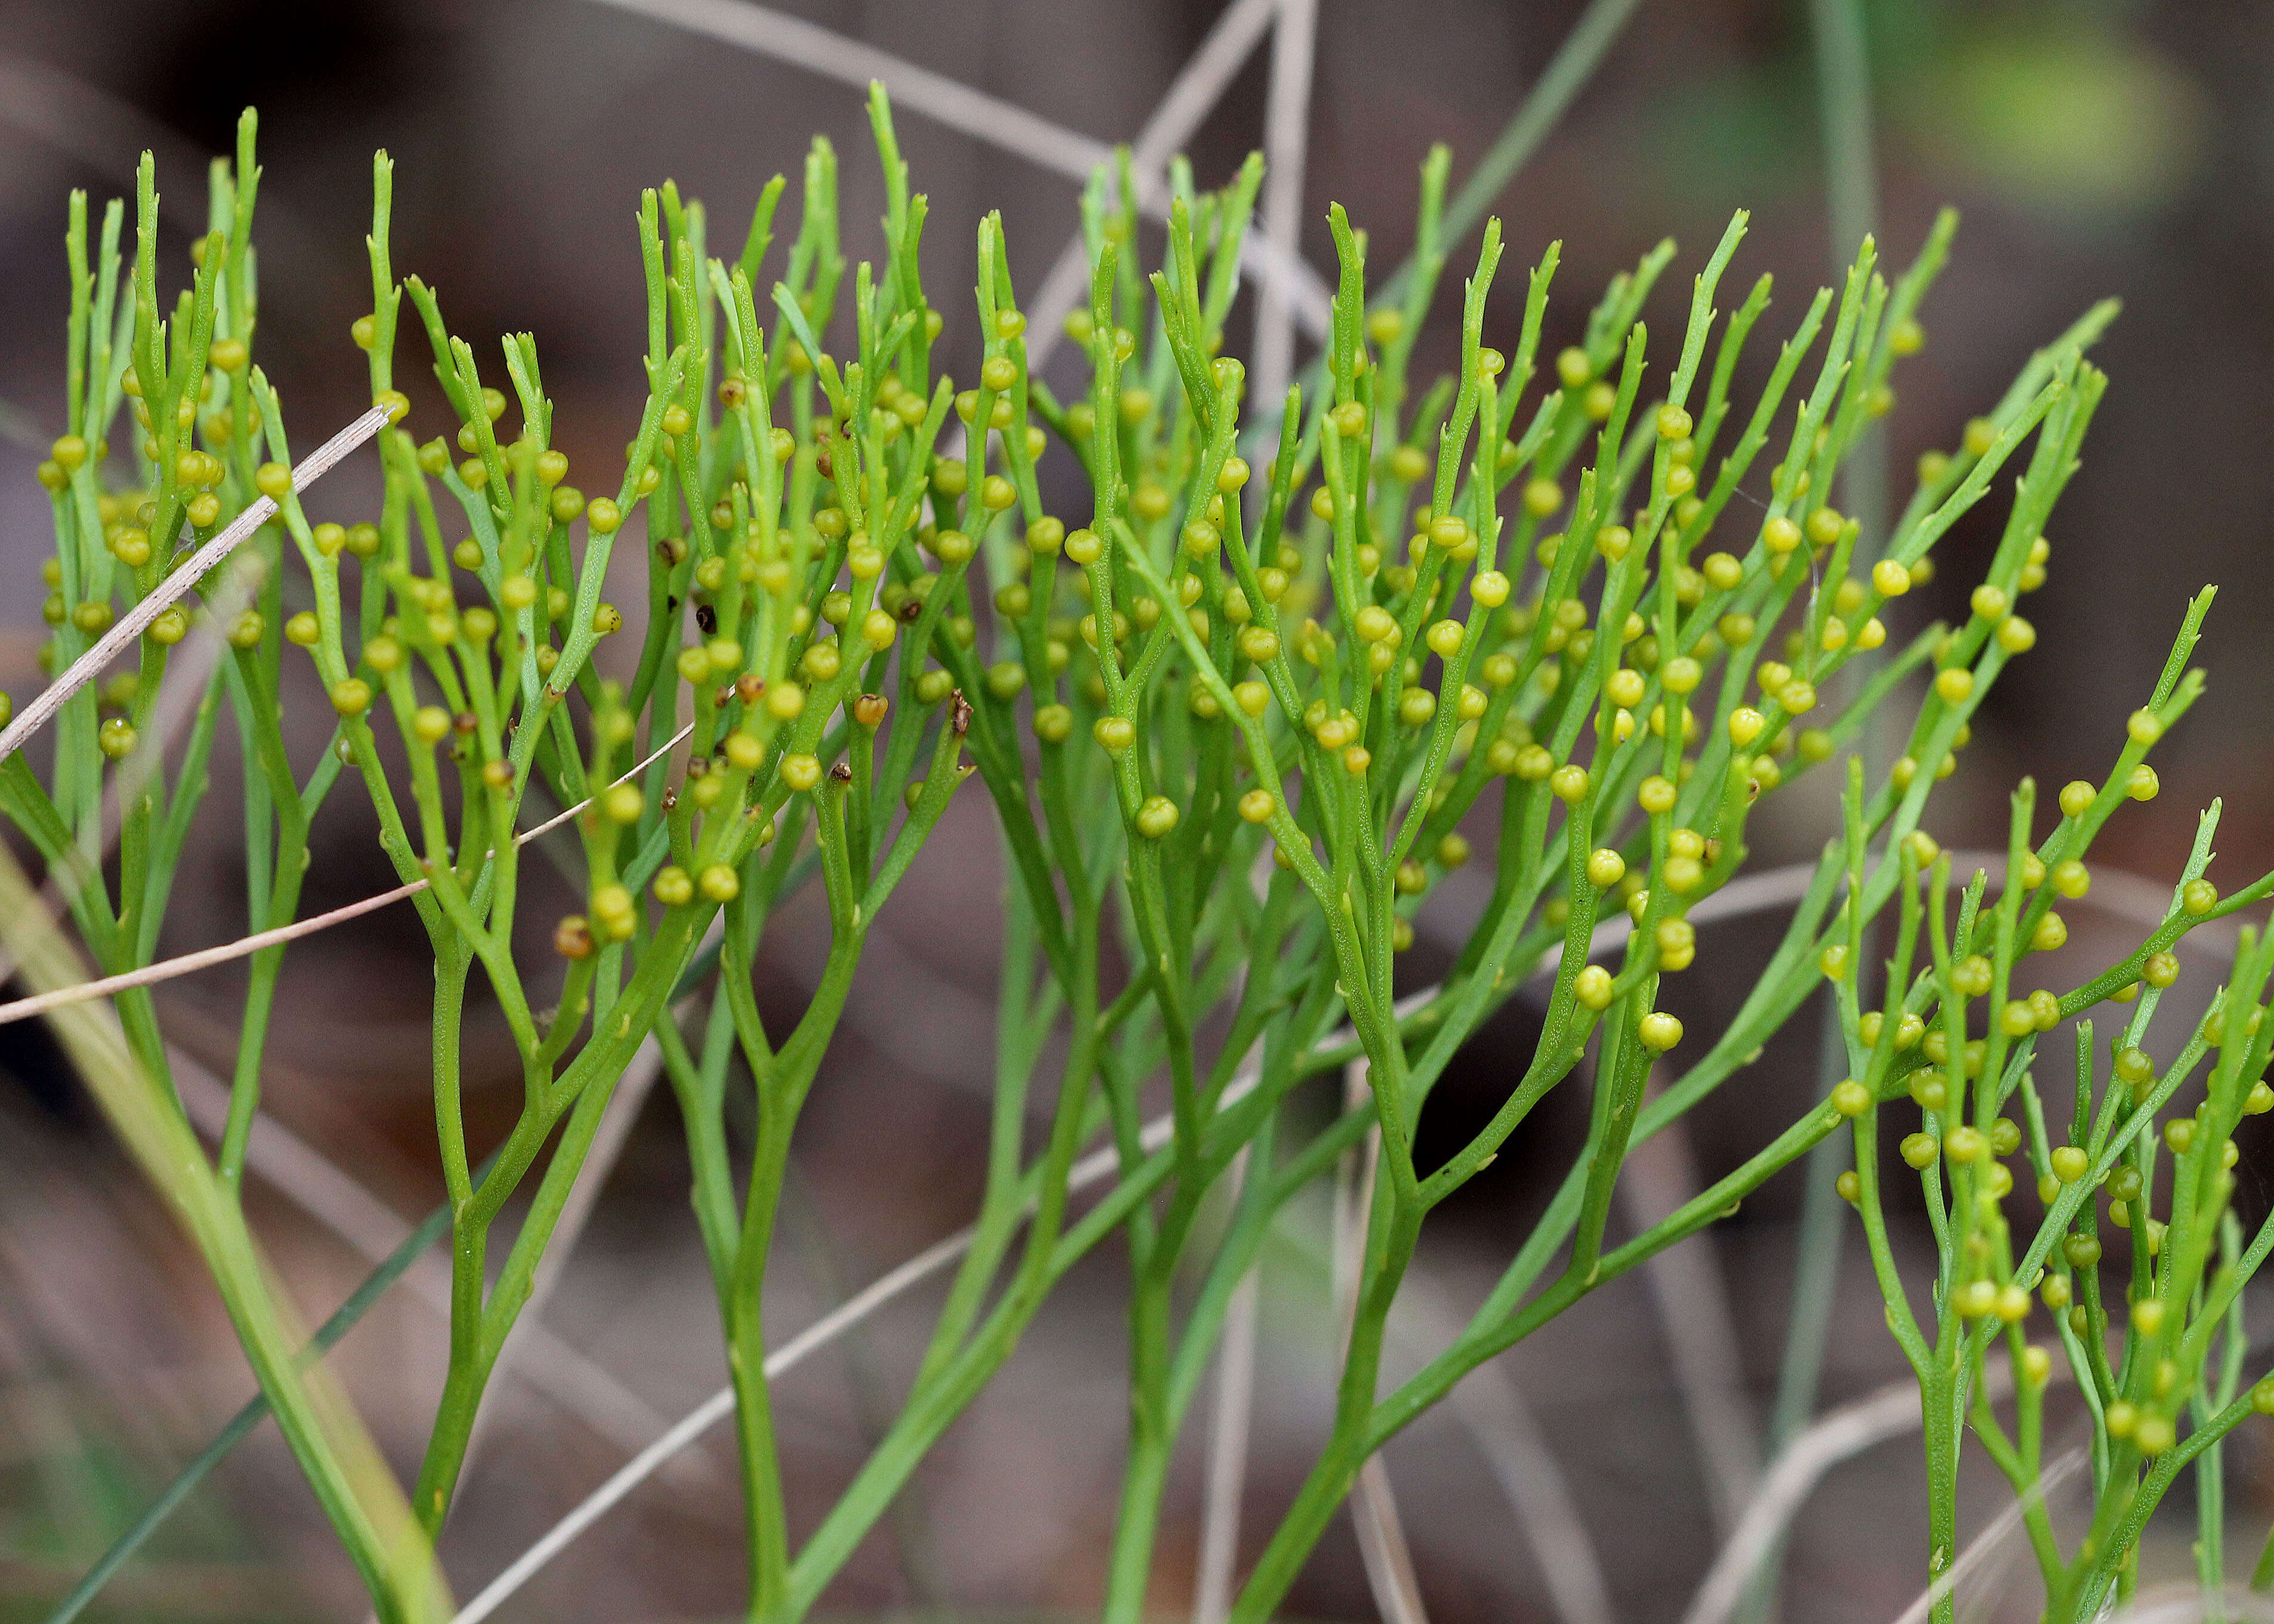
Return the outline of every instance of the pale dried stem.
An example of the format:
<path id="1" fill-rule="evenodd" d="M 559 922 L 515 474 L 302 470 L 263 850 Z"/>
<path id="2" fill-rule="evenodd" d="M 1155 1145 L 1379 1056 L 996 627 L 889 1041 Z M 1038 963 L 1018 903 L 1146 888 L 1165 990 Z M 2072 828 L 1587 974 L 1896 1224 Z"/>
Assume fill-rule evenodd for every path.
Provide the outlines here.
<path id="1" fill-rule="evenodd" d="M 248 957 L 267 948 L 316 933 L 424 891 L 432 883 L 422 878 L 318 915 L 131 971 L 0 1004 L 0 1025 L 23 1019 L 64 1005 L 177 978 L 200 969 Z M 516 846 L 523 845 L 572 818 L 592 802 L 589 797 L 516 837 Z M 630 779 L 689 735 L 690 725 L 605 788 Z"/>
<path id="2" fill-rule="evenodd" d="M 1967 1547 L 1961 1556 L 1898 1617 L 1895 1624 L 1924 1624 L 1936 1603 L 1954 1590 L 1957 1584 L 1994 1558 L 2022 1529 L 2027 1513 L 2067 1477 L 2087 1464 L 2090 1453 L 2081 1444 L 2045 1464 L 2030 1487 L 2000 1512 Z"/>
<path id="3" fill-rule="evenodd" d="M 1656 1254 L 1644 1265 L 1645 1278 L 1660 1318 L 1672 1370 L 1698 1454 L 1718 1538 L 1732 1538 L 1760 1473 L 1756 1421 L 1745 1396 L 1741 1347 L 1713 1233 L 1709 1228 Z M 1685 1126 L 1679 1119 L 1649 1139 L 1631 1148 L 1623 1163 L 1618 1195 L 1637 1233 L 1647 1232 L 1694 1198 L 1702 1188 Z M 1659 1079 L 1654 1066 L 1649 1092 L 1657 1093 Z"/>
<path id="4" fill-rule="evenodd" d="M 1317 0 L 1284 0 L 1275 34 L 1271 75 L 1265 113 L 1266 174 L 1261 213 L 1265 237 L 1291 253 L 1299 254 L 1304 184 L 1315 49 Z M 1264 284 L 1258 308 L 1254 370 L 1254 396 L 1265 412 L 1277 412 L 1291 375 L 1294 348 L 1293 313 L 1275 283 Z"/>
<path id="5" fill-rule="evenodd" d="M 102 635 L 0 732 L 0 761 L 16 751 L 72 696 L 125 651 L 162 613 L 201 583 L 206 575 L 246 540 L 277 511 L 275 501 L 262 494 L 185 561 L 173 567 L 152 590 L 116 621 Z M 375 404 L 327 441 L 292 470 L 293 490 L 305 490 L 388 423 L 390 408 Z"/>
<path id="6" fill-rule="evenodd" d="M 1199 128 L 1278 13 L 1281 0 L 1235 0 L 1220 15 L 1201 46 L 1181 71 L 1132 147 L 1132 168 L 1143 204 L 1156 205 L 1165 188 L 1164 166 Z M 1070 238 L 1037 291 L 1028 301 L 1028 367 L 1039 370 L 1059 342 L 1065 315 L 1088 298 L 1090 272 L 1088 245 L 1080 230 Z M 1322 287 L 1311 297 L 1299 297 L 1297 308 L 1323 333 L 1326 299 Z M 1273 239 L 1269 250 L 1285 258 L 1285 246 Z"/>
<path id="7" fill-rule="evenodd" d="M 773 9 L 738 0 L 599 0 L 603 4 L 782 61 L 857 88 L 881 83 L 897 105 L 1079 183 L 1114 159 L 1111 147 L 892 54 Z M 1253 243 L 1242 259 L 1295 311 L 1322 333 L 1327 299 L 1318 278 L 1295 257 Z M 1224 86 L 1197 83 L 1174 112 L 1195 128 Z M 1143 199 L 1144 211 L 1156 220 L 1166 216 L 1157 192 Z M 1226 83 L 1239 65 L 1236 58 L 1220 76 Z M 1171 97 L 1186 86 L 1181 77 Z"/>
<path id="8" fill-rule="evenodd" d="M 1540 1571 L 1556 1615 L 1566 1624 L 1615 1624 L 1608 1588 L 1598 1552 L 1577 1511 L 1568 1481 L 1504 1356 L 1480 1365 L 1454 1387 L 1447 1401 L 1452 1413 L 1469 1433 L 1509 1501 L 1512 1513 Z M 1399 1297 L 1399 1312 L 1424 1343 L 1425 1358 L 1458 1337 L 1465 1316 L 1455 1312 L 1433 1278 L 1419 1268 L 1411 1274 Z"/>
<path id="9" fill-rule="evenodd" d="M 1258 1326 L 1258 1274 L 1252 1267 L 1238 1286 L 1228 1306 L 1220 1339 L 1215 1402 L 1210 1426 L 1201 1543 L 1196 1579 L 1193 1624 L 1222 1624 L 1230 1610 L 1238 1555 L 1246 1472 L 1252 1430 Z M 1244 1179 L 1248 1152 L 1242 1148 L 1233 1182 Z"/>

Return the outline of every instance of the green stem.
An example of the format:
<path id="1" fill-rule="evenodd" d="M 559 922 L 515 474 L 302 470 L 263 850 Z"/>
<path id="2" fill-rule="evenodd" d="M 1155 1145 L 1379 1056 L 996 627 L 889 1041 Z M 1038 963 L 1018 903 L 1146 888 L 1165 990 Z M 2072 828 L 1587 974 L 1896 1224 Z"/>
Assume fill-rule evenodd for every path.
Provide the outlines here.
<path id="1" fill-rule="evenodd" d="M 1947 1367 L 1939 1370 L 1922 1387 L 1928 1507 L 1929 1582 L 1939 1581 L 1957 1558 L 1956 1502 L 1958 1460 L 1961 1430 L 1958 1414 L 1960 1375 Z M 1949 1624 L 1954 1614 L 1955 1595 L 1946 1589 L 1932 1605 L 1933 1624 Z"/>
<path id="2" fill-rule="evenodd" d="M 1036 1204 L 1020 1265 L 1000 1301 L 961 1350 L 913 1392 L 900 1417 L 794 1561 L 787 1599 L 764 1623 L 783 1624 L 803 1617 L 935 1441 L 1007 1359 L 1062 1266 L 1056 1259 L 1066 1206 L 1068 1177 L 1086 1126 L 1081 1103 L 1096 1068 L 1098 1005 L 1095 964 L 1096 932 L 1090 930 L 1070 944 L 1076 963 L 1069 999 L 1069 1048 L 1047 1147 L 1038 1169 Z"/>
<path id="3" fill-rule="evenodd" d="M 443 1389 L 414 1492 L 413 1503 L 429 1538 L 440 1534 L 471 1441 L 477 1411 L 496 1352 L 485 1337 L 487 1236 L 491 1214 L 481 1212 L 478 1198 L 454 1203 L 449 1350 Z M 528 1165 L 547 1132 L 525 1110 L 497 1155 L 500 1166 Z"/>

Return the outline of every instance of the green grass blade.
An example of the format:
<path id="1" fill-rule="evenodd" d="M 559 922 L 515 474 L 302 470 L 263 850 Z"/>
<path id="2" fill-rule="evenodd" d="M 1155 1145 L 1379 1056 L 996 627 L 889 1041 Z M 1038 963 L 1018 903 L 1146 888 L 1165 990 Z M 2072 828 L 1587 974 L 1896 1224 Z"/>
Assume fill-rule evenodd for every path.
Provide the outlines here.
<path id="1" fill-rule="evenodd" d="M 267 1395 L 256 1395 L 187 1465 L 88 1572 L 49 1616 L 46 1624 L 67 1624 L 86 1610 L 109 1582 L 222 1461 L 269 1415 Z M 305 1357 L 320 1357 L 335 1345 L 418 1257 L 439 1242 L 449 1227 L 449 1209 L 440 1205 L 316 1331 Z"/>

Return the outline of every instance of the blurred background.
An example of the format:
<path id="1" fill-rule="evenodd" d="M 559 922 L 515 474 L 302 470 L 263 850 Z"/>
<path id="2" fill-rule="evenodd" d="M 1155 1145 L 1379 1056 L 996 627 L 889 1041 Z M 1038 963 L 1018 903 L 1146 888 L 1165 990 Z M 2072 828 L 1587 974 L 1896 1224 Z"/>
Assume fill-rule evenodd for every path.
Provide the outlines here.
<path id="1" fill-rule="evenodd" d="M 2013 781 L 2099 775 L 2197 587 L 2215 581 L 2205 699 L 2157 754 L 2165 793 L 2112 824 L 2100 860 L 2168 882 L 2209 800 L 2226 798 L 2214 881 L 2235 884 L 2274 859 L 2274 587 L 2265 515 L 2274 505 L 2274 5 L 2189 0 L 1871 0 L 1866 12 L 1879 243 L 1900 267 L 1946 202 L 1964 218 L 1888 429 L 1894 492 L 2095 298 L 2120 297 L 2124 313 L 2094 355 L 2113 380 L 2054 523 L 2050 583 L 2025 605 L 2042 639 L 1999 682 L 1931 826 L 1953 846 L 1998 842 Z M 410 0 L 313 7 L 274 0 L 11 0 L 0 29 L 0 685 L 34 689 L 48 506 L 32 470 L 61 423 L 64 194 L 129 195 L 138 154 L 157 153 L 170 286 L 204 218 L 204 167 L 248 103 L 261 113 L 261 357 L 306 444 L 362 405 L 371 152 L 395 157 L 394 262 L 433 284 L 460 333 L 534 332 L 571 458 L 614 456 L 641 398 L 637 192 L 672 177 L 737 244 L 760 187 L 825 132 L 842 155 L 848 259 L 880 251 L 881 191 L 860 93 L 795 66 L 587 0 Z M 1678 1618 L 1762 1456 L 1793 1282 L 1797 1169 L 1667 1269 L 1628 1277 L 1497 1362 L 1481 1416 L 1433 1415 L 1387 1452 L 1428 1615 L 1442 1620 L 1574 1618 L 1555 1552 L 1504 1492 L 1508 1459 L 1555 1465 L 1617 1620 Z M 0 1620 L 38 1619 L 252 1388 L 203 1271 L 34 1024 L 0 1032 Z M 1562 239 L 1548 350 L 1573 340 L 1603 282 L 1670 234 L 1683 247 L 1647 317 L 1676 331 L 1690 275 L 1735 208 L 1753 215 L 1721 303 L 1765 270 L 1777 278 L 1741 401 L 1834 260 L 1811 8 L 1798 0 L 1640 0 L 1594 77 L 1495 205 L 1510 242 L 1486 336 L 1513 340 L 1526 265 Z M 794 1327 L 969 1218 L 983 1159 L 999 875 L 989 814 L 966 796 L 873 940 L 861 993 L 802 1125 L 774 1323 Z M 591 1226 L 494 1410 L 442 1553 L 463 1596 L 721 1378 L 715 1320 L 669 1091 L 658 1089 L 599 1193 Z M 1113 1510 L 1123 1422 L 1119 1264 L 1109 1245 L 1077 1274 L 826 1600 L 861 1617 L 1058 1617 L 1095 1605 Z M 426 1081 L 426 950 L 412 915 L 363 919 L 293 950 L 266 1084 L 276 1123 L 361 1185 L 315 1218 L 276 1187 L 255 1186 L 256 1220 L 310 1315 L 326 1313 L 440 1194 Z M 1300 252 L 1330 266 L 1326 205 L 1344 202 L 1387 267 L 1410 245 L 1416 170 L 1433 141 L 1452 147 L 1456 185 L 1499 133 L 1585 9 L 1571 0 L 1321 0 L 1302 190 Z M 1215 0 L 792 0 L 787 9 L 1107 143 L 1133 139 L 1219 15 Z M 352 1618 L 358 1590 L 272 1428 L 220 1469 L 88 1616 L 113 1620 Z M 567 1620 L 723 1617 L 742 1585 L 730 1437 L 722 1428 L 586 1537 L 500 1616 Z M 902 109 L 900 136 L 931 205 L 926 278 L 956 374 L 971 371 L 972 227 L 1000 208 L 1022 293 L 1038 284 L 1077 223 L 1068 178 Z M 1924 1583 L 1924 1524 L 1915 1433 L 1837 1468 L 1799 1517 L 1781 1598 L 1788 1620 L 1885 1620 Z M 1321 1203 L 1298 1213 L 1268 1264 L 1246 1554 L 1250 1560 L 1324 1435 L 1334 1365 Z M 937 1300 L 919 1294 L 785 1380 L 779 1398 L 795 1531 L 819 1516 L 889 1411 Z M 1585 1100 L 1564 1090 L 1432 1228 L 1424 1285 L 1457 1319 L 1504 1260 L 1584 1135 Z M 357 1329 L 338 1363 L 398 1462 L 414 1462 L 442 1368 L 443 1327 L 412 1282 Z M 1645 1200 L 1726 1171 L 1820 1086 L 1807 1016 L 1649 1169 Z M 230 940 L 245 928 L 235 764 L 220 757 L 164 951 Z M 1901 1373 L 1856 1246 L 1840 1272 L 1820 1408 L 1864 1395 Z M 1519 996 L 1447 1077 L 1424 1136 L 1466 1134 L 1531 1051 L 1537 1006 Z M 1773 915 L 1714 928 L 1675 1007 L 1706 1029 L 1736 1005 L 1782 923 Z M 390 885 L 370 826 L 343 797 L 326 810 L 305 913 Z M 1263 137 L 1268 40 L 1188 146 L 1201 184 L 1218 184 Z M 227 967 L 171 984 L 160 1006 L 180 1045 L 226 1072 L 242 981 Z M 2005 487 L 1938 550 L 1943 568 L 1893 630 L 1962 609 L 2005 515 Z M 1313 1560 L 1290 1616 L 1377 1617 L 1347 1520 Z M 1164 1522 L 1157 1605 L 1187 1609 L 1205 1424 L 1194 1421 Z M 823 939 L 791 909 L 771 932 L 762 996 L 791 1013 L 818 972 Z M 2231 1453 L 2238 1562 L 2250 1560 L 2274 1503 L 2274 1458 L 2245 1432 Z M 471 1020 L 476 1132 L 507 1122 L 518 1080 L 496 1020 Z M 1808 791 L 1772 801 L 1760 861 L 1812 855 L 1831 808 Z M 317 516 L 360 517 L 375 501 L 373 470 L 350 463 L 322 488 Z M 2080 907 L 2073 956 L 2105 963 L 2134 925 Z M 2244 1218 L 2265 1212 L 2272 1145 L 2245 1143 Z M 1975 1454 L 1970 1526 L 2007 1499 Z M 1985 1603 L 1982 1616 L 2034 1617 L 2028 1578 Z M 1441 296 L 1424 357 L 1453 354 L 1454 301 Z M 1441 1335 L 1424 1307 L 1406 1321 L 1411 1365 Z M 432 380 L 403 351 L 418 410 L 440 423 Z M 2148 1564 L 2185 1572 L 2185 1517 Z M 2200 1008 L 2217 972 L 2180 983 Z"/>

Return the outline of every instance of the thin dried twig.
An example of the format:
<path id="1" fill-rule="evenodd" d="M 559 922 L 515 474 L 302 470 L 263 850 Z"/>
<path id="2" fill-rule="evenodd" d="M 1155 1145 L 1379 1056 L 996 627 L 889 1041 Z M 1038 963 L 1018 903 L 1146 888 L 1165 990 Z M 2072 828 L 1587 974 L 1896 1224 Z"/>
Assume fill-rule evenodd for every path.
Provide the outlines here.
<path id="1" fill-rule="evenodd" d="M 1156 201 L 1163 184 L 1163 165 L 1183 147 L 1215 106 L 1278 12 L 1281 0 L 1235 0 L 1224 10 L 1132 145 L 1132 169 L 1143 202 Z M 1059 342 L 1065 316 L 1088 296 L 1089 264 L 1086 237 L 1076 230 L 1029 301 L 1028 366 L 1038 371 Z"/>
<path id="2" fill-rule="evenodd" d="M 880 82 L 899 106 L 1081 183 L 1114 158 L 1111 147 L 893 54 L 778 11 L 740 0 L 599 0 L 604 4 L 780 60 L 858 88 Z M 1242 259 L 1269 286 L 1285 285 L 1284 297 L 1314 335 L 1323 334 L 1329 297 L 1316 275 L 1295 258 L 1252 240 Z M 1145 207 L 1157 219 L 1164 213 L 1156 194 Z"/>
<path id="3" fill-rule="evenodd" d="M 1261 214 L 1266 238 L 1299 255 L 1316 31 L 1317 0 L 1283 0 L 1274 38 L 1272 68 L 1265 112 L 1266 175 Z M 1266 282 L 1259 302 L 1253 372 L 1256 397 L 1267 411 L 1278 410 L 1291 375 L 1294 336 L 1290 309 L 1275 283 Z"/>
<path id="4" fill-rule="evenodd" d="M 1109 146 L 908 59 L 778 10 L 743 0 L 601 0 L 614 8 L 674 25 L 682 30 L 756 52 L 860 89 L 882 83 L 898 108 L 917 112 L 954 131 L 1023 157 L 1044 169 L 1083 179 L 1113 157 Z"/>
<path id="5" fill-rule="evenodd" d="M 131 971 L 0 1004 L 0 1026 L 37 1015 L 63 1005 L 100 997 L 135 987 L 151 985 L 257 953 L 266 948 L 304 937 L 425 891 L 432 882 L 422 878 L 320 914 Z M 523 845 L 574 817 L 592 801 L 589 797 L 516 837 L 516 845 Z M 672 749 L 692 732 L 689 725 L 606 787 L 635 777 L 657 758 Z"/>
<path id="6" fill-rule="evenodd" d="M 1216 1402 L 1211 1418 L 1201 1545 L 1195 1588 L 1193 1624 L 1223 1624 L 1230 1611 L 1237 1560 L 1246 1470 L 1252 1427 L 1258 1315 L 1258 1276 L 1252 1267 L 1238 1286 L 1227 1309 L 1219 1347 Z"/>
<path id="7" fill-rule="evenodd" d="M 100 838 L 95 852 L 82 851 L 81 863 L 53 865 L 39 893 L 39 905 L 52 921 L 67 907 L 73 876 L 80 886 L 95 881 L 115 848 L 124 827 L 124 808 L 134 801 L 162 767 L 165 755 L 197 713 L 220 658 L 224 628 L 245 607 L 256 588 L 254 576 L 241 559 L 209 600 L 207 616 L 191 630 L 167 664 L 177 682 L 162 690 L 153 721 L 104 789 L 96 830 Z M 4 948 L 0 950 L 0 979 L 13 972 L 14 965 Z"/>
<path id="8" fill-rule="evenodd" d="M 136 747 L 106 790 L 98 818 L 99 852 L 86 853 L 84 873 L 92 876 L 109 856 L 123 824 L 122 808 L 134 800 L 161 767 L 165 751 L 194 715 L 220 657 L 222 628 L 240 611 L 255 589 L 241 568 L 230 571 L 209 602 L 207 613 L 173 657 L 178 681 L 162 695 L 153 727 Z M 0 760 L 16 749 L 132 643 L 170 605 L 191 590 L 276 511 L 275 500 L 263 495 L 189 560 L 170 571 L 159 585 L 42 693 L 0 735 Z M 313 483 L 387 422 L 388 408 L 375 405 L 311 455 L 292 472 L 295 491 Z M 40 894 L 40 905 L 53 920 L 64 906 L 66 874 L 59 868 L 50 873 Z M 5 91 L 15 66 L 0 61 L 0 91 Z M 0 976 L 15 967 L 4 951 L 0 951 Z"/>
<path id="9" fill-rule="evenodd" d="M 2046 1464 L 2029 1490 L 2008 1505 L 1968 1546 L 1959 1558 L 1900 1615 L 1895 1624 L 1923 1624 L 1936 1603 L 1954 1590 L 1958 1583 L 1990 1560 L 2022 1524 L 2025 1514 L 2060 1484 L 2087 1463 L 2090 1455 L 2085 1446 L 2078 1445 Z"/>
<path id="10" fill-rule="evenodd" d="M 1762 1560 L 1779 1545 L 1796 1514 L 1829 1469 L 1880 1443 L 1919 1429 L 1922 1415 L 1916 1380 L 1906 1376 L 1824 1416 L 1792 1440 L 1770 1465 L 1734 1535 L 1721 1549 L 1683 1617 L 1683 1624 L 1728 1624 Z M 1984 1396 L 1993 1402 L 2011 1390 L 2011 1364 L 1999 1355 L 1987 1362 L 1983 1377 Z"/>
<path id="11" fill-rule="evenodd" d="M 1615 1616 L 1600 1556 L 1573 1500 L 1570 1485 L 1503 1355 L 1480 1365 L 1455 1386 L 1447 1400 L 1452 1414 L 1465 1426 L 1506 1496 L 1517 1524 L 1541 1572 L 1556 1614 L 1566 1624 L 1614 1624 Z M 1456 1309 L 1434 1275 L 1418 1267 L 1409 1274 L 1390 1327 L 1401 1343 L 1410 1342 L 1425 1360 L 1458 1336 L 1466 1315 Z"/>
<path id="12" fill-rule="evenodd" d="M 207 575 L 278 511 L 275 500 L 262 494 L 185 561 L 174 567 L 148 594 L 126 612 L 94 643 L 0 732 L 0 761 L 15 752 L 75 694 L 129 648 L 160 614 L 200 584 Z M 334 435 L 292 470 L 293 490 L 305 490 L 386 425 L 391 408 L 376 404 Z"/>
<path id="13" fill-rule="evenodd" d="M 1732 1537 L 1759 1475 L 1757 1423 L 1745 1396 L 1741 1348 L 1712 1230 L 1706 1229 L 1653 1256 L 1643 1268 L 1661 1320 L 1672 1370 L 1700 1459 L 1717 1533 L 1723 1540 Z M 1684 1125 L 1680 1120 L 1630 1150 L 1623 1165 L 1618 1193 L 1638 1233 L 1649 1230 L 1696 1196 L 1702 1188 Z"/>

